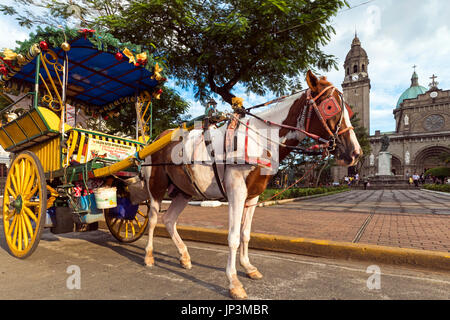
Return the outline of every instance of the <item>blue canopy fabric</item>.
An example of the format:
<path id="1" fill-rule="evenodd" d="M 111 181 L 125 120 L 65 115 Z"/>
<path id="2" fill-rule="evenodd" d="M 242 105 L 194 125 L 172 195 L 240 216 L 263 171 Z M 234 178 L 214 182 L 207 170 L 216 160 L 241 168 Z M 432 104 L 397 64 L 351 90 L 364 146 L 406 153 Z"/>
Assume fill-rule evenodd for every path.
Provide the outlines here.
<path id="1" fill-rule="evenodd" d="M 68 60 L 68 76 L 67 95 L 68 99 L 83 103 L 84 105 L 101 107 L 112 103 L 122 98 L 135 96 L 138 93 L 146 90 L 150 92 L 158 85 L 158 81 L 151 79 L 152 72 L 142 67 L 129 63 L 129 59 L 125 56 L 119 61 L 115 58 L 115 54 L 110 52 L 100 50 L 87 39 L 80 37 L 70 42 L 71 49 L 67 52 Z M 24 81 L 34 84 L 35 80 L 36 58 L 25 66 L 12 78 L 18 81 Z M 58 62 L 62 64 L 65 58 L 65 52 L 60 48 L 51 48 L 58 55 Z M 47 80 L 47 75 L 41 64 L 40 74 Z M 52 68 L 48 68 L 54 80 L 56 78 L 56 74 Z M 46 55 L 49 60 L 51 60 L 50 56 Z"/>

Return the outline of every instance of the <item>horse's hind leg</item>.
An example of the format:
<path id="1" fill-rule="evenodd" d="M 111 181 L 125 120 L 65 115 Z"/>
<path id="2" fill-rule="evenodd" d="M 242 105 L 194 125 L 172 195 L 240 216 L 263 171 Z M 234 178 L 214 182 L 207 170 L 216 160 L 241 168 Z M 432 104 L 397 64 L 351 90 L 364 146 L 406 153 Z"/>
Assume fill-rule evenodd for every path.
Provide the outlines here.
<path id="1" fill-rule="evenodd" d="M 179 235 L 176 229 L 176 223 L 178 218 L 180 214 L 189 202 L 190 198 L 180 192 L 179 194 L 172 199 L 172 202 L 167 211 L 162 218 L 167 230 L 176 246 L 180 254 L 180 262 L 181 266 L 187 269 L 191 269 L 192 268 L 190 256 L 186 246 Z"/>
<path id="2" fill-rule="evenodd" d="M 257 197 L 247 201 L 244 209 L 241 228 L 241 234 L 240 257 L 240 263 L 244 268 L 248 277 L 255 280 L 261 279 L 263 277 L 261 273 L 250 263 L 248 255 L 248 244 L 250 240 L 251 225 L 253 216 L 259 197 Z"/>
<path id="3" fill-rule="evenodd" d="M 148 243 L 146 249 L 145 262 L 146 266 L 153 266 L 154 264 L 153 249 L 153 244 L 154 230 L 157 223 L 158 213 L 160 208 L 161 202 L 156 200 L 151 197 L 149 211 L 150 218 L 149 219 L 149 234 Z"/>

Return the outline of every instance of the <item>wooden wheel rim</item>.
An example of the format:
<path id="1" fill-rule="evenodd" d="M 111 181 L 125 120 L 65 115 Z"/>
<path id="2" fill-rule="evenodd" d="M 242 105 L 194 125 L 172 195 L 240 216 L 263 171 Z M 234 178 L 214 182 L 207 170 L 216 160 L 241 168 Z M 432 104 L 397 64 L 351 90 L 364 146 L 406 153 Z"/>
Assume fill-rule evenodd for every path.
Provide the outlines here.
<path id="1" fill-rule="evenodd" d="M 15 158 L 8 173 L 4 191 L 3 212 L 4 235 L 10 251 L 13 255 L 19 258 L 24 258 L 30 255 L 35 249 L 40 238 L 40 234 L 43 227 L 43 216 L 46 211 L 46 198 L 47 196 L 42 166 L 36 156 L 30 152 L 26 151 Z"/>
<path id="2" fill-rule="evenodd" d="M 111 233 L 118 241 L 128 243 L 136 241 L 144 234 L 147 228 L 149 219 L 148 215 L 149 211 L 149 208 L 147 204 L 147 211 L 145 214 L 142 210 L 138 209 L 135 219 L 130 220 L 113 217 L 109 216 L 109 210 L 105 210 L 105 220 L 108 227 Z"/>

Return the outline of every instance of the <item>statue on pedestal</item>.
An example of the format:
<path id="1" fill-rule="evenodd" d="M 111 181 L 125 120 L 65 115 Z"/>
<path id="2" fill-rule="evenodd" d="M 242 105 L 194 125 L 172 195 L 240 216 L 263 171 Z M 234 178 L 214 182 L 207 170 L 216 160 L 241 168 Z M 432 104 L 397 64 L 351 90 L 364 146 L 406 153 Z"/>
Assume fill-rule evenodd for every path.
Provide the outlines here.
<path id="1" fill-rule="evenodd" d="M 386 152 L 389 146 L 390 142 L 390 138 L 385 133 L 381 139 L 381 147 L 380 152 Z"/>

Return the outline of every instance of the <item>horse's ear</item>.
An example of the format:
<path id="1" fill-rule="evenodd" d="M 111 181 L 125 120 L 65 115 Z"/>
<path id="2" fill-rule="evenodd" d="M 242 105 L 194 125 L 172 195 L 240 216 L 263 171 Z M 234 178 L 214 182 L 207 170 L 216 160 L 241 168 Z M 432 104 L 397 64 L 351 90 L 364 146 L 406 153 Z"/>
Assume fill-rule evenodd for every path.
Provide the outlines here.
<path id="1" fill-rule="evenodd" d="M 309 87 L 312 91 L 317 91 L 318 82 L 319 82 L 318 78 L 313 74 L 311 70 L 309 70 L 307 71 L 306 80 Z"/>

